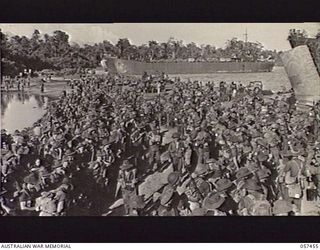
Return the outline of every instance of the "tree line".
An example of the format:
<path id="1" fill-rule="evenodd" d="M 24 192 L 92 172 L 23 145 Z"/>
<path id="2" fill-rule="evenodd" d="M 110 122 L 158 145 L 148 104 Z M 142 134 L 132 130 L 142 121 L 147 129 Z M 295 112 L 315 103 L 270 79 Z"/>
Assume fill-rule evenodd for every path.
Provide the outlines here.
<path id="1" fill-rule="evenodd" d="M 151 62 L 158 61 L 177 61 L 181 60 L 202 61 L 214 61 L 223 58 L 232 58 L 243 61 L 255 61 L 261 59 L 279 59 L 279 53 L 274 50 L 265 50 L 260 42 L 245 42 L 236 38 L 233 38 L 227 41 L 225 48 L 217 48 L 213 45 L 198 45 L 193 42 L 186 44 L 183 41 L 171 38 L 166 42 L 149 41 L 147 44 L 137 45 L 132 44 L 128 38 L 121 38 L 115 45 L 106 40 L 92 45 L 87 44 L 81 45 L 69 41 L 69 36 L 66 32 L 59 30 L 54 31 L 52 35 L 46 34 L 41 34 L 39 30 L 35 30 L 30 38 L 23 36 L 15 35 L 11 37 L 0 31 L 1 41 L 1 54 L 2 70 L 4 75 L 15 75 L 21 72 L 25 69 L 30 69 L 37 71 L 45 69 L 60 70 L 87 68 L 96 68 L 104 57 L 109 56 L 125 59 Z"/>

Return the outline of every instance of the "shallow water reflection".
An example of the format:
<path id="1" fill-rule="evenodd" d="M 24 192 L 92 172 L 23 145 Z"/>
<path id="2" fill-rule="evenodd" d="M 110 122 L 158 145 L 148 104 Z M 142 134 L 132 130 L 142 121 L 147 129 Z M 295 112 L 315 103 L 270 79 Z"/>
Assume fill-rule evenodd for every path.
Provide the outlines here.
<path id="1" fill-rule="evenodd" d="M 9 133 L 13 133 L 16 129 L 20 130 L 27 127 L 32 126 L 34 122 L 35 122 L 43 116 L 46 111 L 45 109 L 47 106 L 49 98 L 44 96 L 38 95 L 32 95 L 25 93 L 1 93 L 1 128 L 6 129 Z"/>

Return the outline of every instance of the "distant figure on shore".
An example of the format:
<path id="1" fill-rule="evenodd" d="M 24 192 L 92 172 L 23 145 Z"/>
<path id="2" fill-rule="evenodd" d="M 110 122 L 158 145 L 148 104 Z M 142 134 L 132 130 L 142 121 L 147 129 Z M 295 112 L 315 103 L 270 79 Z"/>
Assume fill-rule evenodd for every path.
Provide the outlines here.
<path id="1" fill-rule="evenodd" d="M 31 80 L 29 76 L 27 79 L 27 86 L 30 87 Z"/>
<path id="2" fill-rule="evenodd" d="M 44 83 L 42 81 L 41 86 L 41 93 L 45 92 L 44 91 Z"/>

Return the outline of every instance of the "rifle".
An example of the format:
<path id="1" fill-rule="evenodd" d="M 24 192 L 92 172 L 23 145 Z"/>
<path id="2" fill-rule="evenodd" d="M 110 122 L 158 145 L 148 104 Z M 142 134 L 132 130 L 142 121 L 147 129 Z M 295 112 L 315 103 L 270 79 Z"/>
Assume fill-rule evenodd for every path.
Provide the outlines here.
<path id="1" fill-rule="evenodd" d="M 195 181 L 195 179 L 190 176 L 191 181 L 194 185 L 197 192 L 199 193 L 202 200 L 205 198 L 201 192 L 200 191 Z"/>
<path id="2" fill-rule="evenodd" d="M 137 142 L 144 136 L 145 132 L 144 132 L 140 133 L 141 134 L 137 137 L 139 138 L 133 139 L 132 138 L 132 143 L 136 143 Z"/>
<path id="3" fill-rule="evenodd" d="M 150 204 L 153 199 L 153 195 L 152 194 L 149 198 L 144 201 L 145 204 L 143 210 L 141 210 L 145 213 L 146 213 L 154 208 L 157 204 L 157 202 L 153 202 L 150 206 Z M 155 192 L 155 193 L 161 190 L 163 187 L 160 188 L 160 189 Z"/>
<path id="4" fill-rule="evenodd" d="M 118 180 L 117 182 L 115 194 L 114 198 L 116 198 L 118 194 L 121 187 L 121 182 Z"/>
<path id="5" fill-rule="evenodd" d="M 192 178 L 190 171 L 190 170 L 187 172 L 186 173 L 184 176 L 183 175 L 181 179 L 187 179 L 185 180 L 186 182 L 189 178 L 190 183 L 191 181 L 194 186 L 196 190 L 200 195 L 201 199 L 204 199 L 205 198 L 200 191 L 196 183 L 194 178 Z"/>

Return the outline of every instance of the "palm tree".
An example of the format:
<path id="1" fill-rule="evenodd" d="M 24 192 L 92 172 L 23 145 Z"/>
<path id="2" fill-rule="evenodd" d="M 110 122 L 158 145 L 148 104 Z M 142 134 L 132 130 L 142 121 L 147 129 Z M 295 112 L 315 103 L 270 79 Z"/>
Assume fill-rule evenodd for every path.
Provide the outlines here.
<path id="1" fill-rule="evenodd" d="M 189 58 L 194 58 L 192 59 L 197 60 L 200 56 L 201 58 L 201 50 L 194 42 L 190 42 L 192 43 L 187 44 L 187 46 L 189 53 Z"/>
<path id="2" fill-rule="evenodd" d="M 168 59 L 169 57 L 170 51 L 169 53 L 169 48 L 168 44 L 164 42 L 165 43 L 161 43 L 160 48 L 160 54 L 161 54 L 163 59 Z"/>
<path id="3" fill-rule="evenodd" d="M 157 55 L 158 49 L 158 42 L 156 41 L 149 41 L 149 45 L 150 59 L 152 61 L 156 58 L 158 57 L 158 53 Z"/>
<path id="4" fill-rule="evenodd" d="M 130 41 L 126 38 L 121 38 L 123 39 L 119 39 L 116 45 L 116 46 L 119 50 L 119 56 L 121 59 L 124 55 L 124 52 L 127 48 L 131 46 Z"/>
<path id="5" fill-rule="evenodd" d="M 139 60 L 144 61 L 146 61 L 148 56 L 149 48 L 146 44 L 141 44 L 143 45 L 138 46 L 137 49 Z"/>

